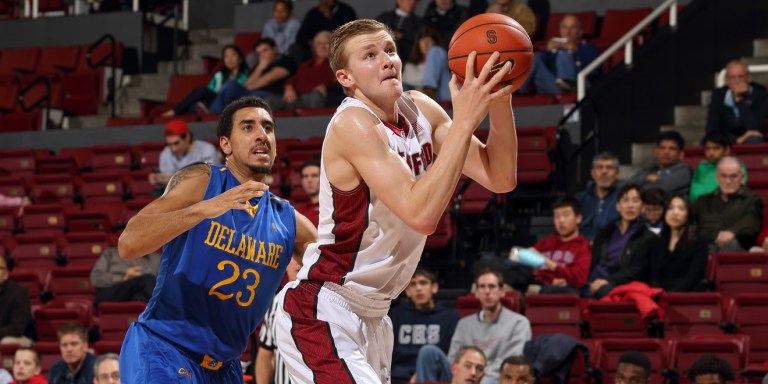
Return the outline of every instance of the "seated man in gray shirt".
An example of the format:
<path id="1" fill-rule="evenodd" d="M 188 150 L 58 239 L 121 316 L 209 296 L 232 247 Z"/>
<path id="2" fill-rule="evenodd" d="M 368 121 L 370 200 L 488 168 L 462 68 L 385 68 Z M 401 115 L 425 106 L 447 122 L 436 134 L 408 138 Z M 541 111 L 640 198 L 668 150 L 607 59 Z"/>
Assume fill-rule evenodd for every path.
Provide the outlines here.
<path id="1" fill-rule="evenodd" d="M 110 247 L 104 251 L 95 264 L 91 272 L 91 280 L 95 290 L 95 305 L 107 301 L 112 302 L 135 301 L 148 302 L 153 292 L 159 267 L 160 257 L 159 253 L 152 253 L 134 260 L 126 260 L 121 258 L 116 247 Z"/>
<path id="2" fill-rule="evenodd" d="M 149 174 L 149 182 L 156 186 L 157 194 L 160 195 L 173 174 L 182 168 L 191 164 L 201 162 L 208 162 L 217 164 L 221 161 L 216 147 L 209 143 L 201 140 L 194 140 L 193 136 L 189 129 L 187 123 L 180 119 L 176 119 L 167 123 L 163 132 L 165 139 L 167 145 L 160 154 L 159 161 L 159 170 L 155 173 Z"/>
<path id="3" fill-rule="evenodd" d="M 692 171 L 686 164 L 682 163 L 684 146 L 684 140 L 681 134 L 675 131 L 666 131 L 660 133 L 654 153 L 656 160 L 656 164 L 641 169 L 628 180 L 627 184 L 636 184 L 642 186 L 643 189 L 659 188 L 665 191 L 668 195 L 673 194 L 687 194 L 691 183 Z"/>

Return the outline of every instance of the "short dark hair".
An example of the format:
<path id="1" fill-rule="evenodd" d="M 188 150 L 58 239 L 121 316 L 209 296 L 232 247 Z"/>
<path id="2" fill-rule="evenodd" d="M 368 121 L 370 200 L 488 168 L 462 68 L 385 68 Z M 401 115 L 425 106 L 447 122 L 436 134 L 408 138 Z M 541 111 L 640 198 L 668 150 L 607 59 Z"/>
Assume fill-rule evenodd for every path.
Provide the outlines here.
<path id="1" fill-rule="evenodd" d="M 568 196 L 559 199 L 554 202 L 552 206 L 552 210 L 561 208 L 570 207 L 573 211 L 576 216 L 582 214 L 582 209 L 581 205 L 578 200 Z"/>
<path id="2" fill-rule="evenodd" d="M 499 287 L 503 289 L 504 282 L 502 273 L 500 271 L 487 267 L 481 269 L 475 274 L 474 278 L 474 282 L 477 283 L 478 279 L 482 276 L 486 274 L 492 274 L 496 276 L 499 282 Z"/>
<path id="3" fill-rule="evenodd" d="M 534 370 L 532 363 L 524 356 L 510 356 L 503 360 L 500 366 L 500 371 L 504 371 L 503 370 L 506 365 L 527 366 L 532 374 Z"/>
<path id="4" fill-rule="evenodd" d="M 83 326 L 79 324 L 73 323 L 63 325 L 58 331 L 57 334 L 59 342 L 63 336 L 70 334 L 74 334 L 80 337 L 84 342 L 88 343 L 88 333 L 87 329 Z"/>
<path id="5" fill-rule="evenodd" d="M 255 42 L 252 46 L 252 50 L 254 50 L 259 46 L 263 44 L 267 45 L 271 48 L 275 48 L 277 45 L 274 39 L 267 37 L 263 37 Z"/>
<path id="6" fill-rule="evenodd" d="M 646 379 L 650 376 L 651 370 L 651 362 L 649 358 L 643 353 L 638 351 L 631 350 L 625 352 L 620 356 L 618 361 L 617 366 L 623 363 L 637 366 L 643 369 Z"/>
<path id="7" fill-rule="evenodd" d="M 35 366 L 41 366 L 41 358 L 39 352 L 34 349 L 35 348 L 27 347 L 19 347 L 15 352 L 23 351 L 27 351 L 32 353 Z"/>
<path id="8" fill-rule="evenodd" d="M 418 276 L 423 276 L 429 280 L 433 283 L 437 282 L 436 281 L 436 276 L 434 272 L 429 268 L 423 264 L 419 264 L 414 272 L 412 276 L 412 278 Z"/>
<path id="9" fill-rule="evenodd" d="M 695 377 L 700 375 L 709 374 L 716 374 L 720 377 L 720 381 L 724 383 L 727 381 L 735 379 L 733 369 L 727 361 L 721 357 L 709 354 L 710 355 L 703 355 L 693 362 L 691 366 L 687 369 L 686 376 L 691 382 L 695 382 Z"/>
<path id="10" fill-rule="evenodd" d="M 301 175 L 302 174 L 304 169 L 311 166 L 320 168 L 320 162 L 316 160 L 309 160 L 302 164 L 299 170 L 299 174 Z"/>
<path id="11" fill-rule="evenodd" d="M 460 361 L 461 357 L 462 357 L 469 351 L 473 351 L 477 352 L 482 355 L 483 359 L 485 359 L 487 364 L 487 358 L 484 352 L 479 348 L 475 346 L 469 345 L 471 346 L 464 346 L 459 349 L 456 354 L 453 363 L 456 364 Z"/>
<path id="12" fill-rule="evenodd" d="M 649 188 L 641 192 L 641 198 L 644 204 L 649 205 L 665 206 L 666 195 L 666 192 L 659 188 Z"/>
<path id="13" fill-rule="evenodd" d="M 614 164 L 618 167 L 620 164 L 618 157 L 612 153 L 607 151 L 603 151 L 594 156 L 592 162 L 592 166 L 594 167 L 597 161 L 612 161 L 616 163 Z"/>
<path id="14" fill-rule="evenodd" d="M 235 113 L 241 109 L 251 107 L 261 108 L 268 112 L 271 119 L 275 120 L 271 108 L 266 101 L 258 97 L 249 96 L 251 97 L 244 97 L 231 102 L 222 112 L 217 124 L 216 133 L 219 138 L 223 136 L 229 138 L 231 134 L 233 126 L 233 121 Z"/>
<path id="15" fill-rule="evenodd" d="M 626 184 L 622 186 L 619 190 L 618 198 L 619 200 L 624 196 L 630 192 L 631 190 L 635 190 L 639 193 L 637 194 L 642 194 L 642 189 L 639 185 L 629 183 L 631 184 Z"/>
<path id="16" fill-rule="evenodd" d="M 679 150 L 684 150 L 685 142 L 683 136 L 679 132 L 675 131 L 664 131 L 659 134 L 657 141 L 657 145 L 661 144 L 661 142 L 667 140 L 674 141 L 677 145 Z"/>
<path id="17" fill-rule="evenodd" d="M 293 10 L 293 1 L 289 0 L 275 0 L 274 2 L 276 6 L 276 4 L 281 3 L 285 5 L 289 12 L 292 12 Z"/>
<path id="18" fill-rule="evenodd" d="M 707 142 L 715 143 L 720 145 L 724 148 L 729 148 L 732 146 L 730 141 L 727 136 L 717 132 L 709 132 L 702 138 L 701 143 L 702 146 L 705 146 Z"/>

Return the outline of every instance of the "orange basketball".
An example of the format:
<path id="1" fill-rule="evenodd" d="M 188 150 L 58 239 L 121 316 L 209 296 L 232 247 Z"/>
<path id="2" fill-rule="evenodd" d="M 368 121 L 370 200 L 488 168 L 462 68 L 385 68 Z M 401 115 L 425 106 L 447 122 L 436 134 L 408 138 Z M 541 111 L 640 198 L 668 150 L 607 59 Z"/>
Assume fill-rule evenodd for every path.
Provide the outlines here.
<path id="1" fill-rule="evenodd" d="M 527 77 L 533 67 L 533 48 L 532 43 L 527 33 L 522 26 L 513 19 L 505 15 L 493 13 L 487 13 L 475 16 L 464 22 L 454 34 L 450 42 L 448 52 L 448 65 L 452 72 L 456 74 L 460 85 L 464 80 L 468 55 L 473 51 L 477 53 L 475 67 L 475 73 L 479 73 L 494 51 L 498 51 L 500 56 L 494 67 L 500 68 L 507 61 L 512 61 L 512 69 L 494 89 L 495 90 L 507 85 L 512 85 L 514 90 L 520 87 Z"/>

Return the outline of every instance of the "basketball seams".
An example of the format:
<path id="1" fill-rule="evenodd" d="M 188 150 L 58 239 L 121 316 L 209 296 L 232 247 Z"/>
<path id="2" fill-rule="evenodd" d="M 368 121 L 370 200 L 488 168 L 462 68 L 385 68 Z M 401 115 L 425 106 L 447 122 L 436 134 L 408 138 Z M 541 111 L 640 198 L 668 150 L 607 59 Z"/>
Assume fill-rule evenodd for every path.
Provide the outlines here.
<path id="1" fill-rule="evenodd" d="M 529 53 L 527 52 L 533 53 L 533 49 L 526 49 L 524 50 L 511 50 L 493 51 L 495 52 L 499 52 L 499 54 L 508 53 Z M 451 60 L 460 59 L 464 59 L 468 58 L 469 54 L 466 55 L 456 56 L 448 58 L 449 63 Z M 492 52 L 484 52 L 480 53 L 476 53 L 476 57 L 479 57 L 485 55 L 491 55 L 494 53 Z"/>
<path id="2" fill-rule="evenodd" d="M 467 31 L 463 31 L 458 35 L 454 35 L 452 38 L 448 48 L 449 51 L 456 41 L 457 41 L 465 34 L 475 29 L 483 26 L 492 25 L 501 25 L 506 27 L 510 27 L 528 36 L 527 32 L 516 27 L 512 24 L 502 22 L 498 21 L 493 21 L 495 22 L 491 22 L 480 24 L 474 25 L 466 30 Z"/>

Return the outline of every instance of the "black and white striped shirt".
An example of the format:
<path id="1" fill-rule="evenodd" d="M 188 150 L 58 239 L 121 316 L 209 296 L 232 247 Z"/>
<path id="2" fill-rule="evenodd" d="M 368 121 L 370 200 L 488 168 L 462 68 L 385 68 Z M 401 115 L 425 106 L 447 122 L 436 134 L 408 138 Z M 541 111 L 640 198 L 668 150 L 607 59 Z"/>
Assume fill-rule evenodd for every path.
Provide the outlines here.
<path id="1" fill-rule="evenodd" d="M 260 347 L 274 352 L 274 359 L 275 363 L 274 374 L 274 384 L 290 384 L 291 382 L 281 355 L 275 344 L 276 339 L 275 328 L 275 316 L 278 304 L 277 300 L 273 300 L 272 304 L 266 313 L 264 318 L 264 322 L 260 330 L 259 337 L 259 343 Z"/>

